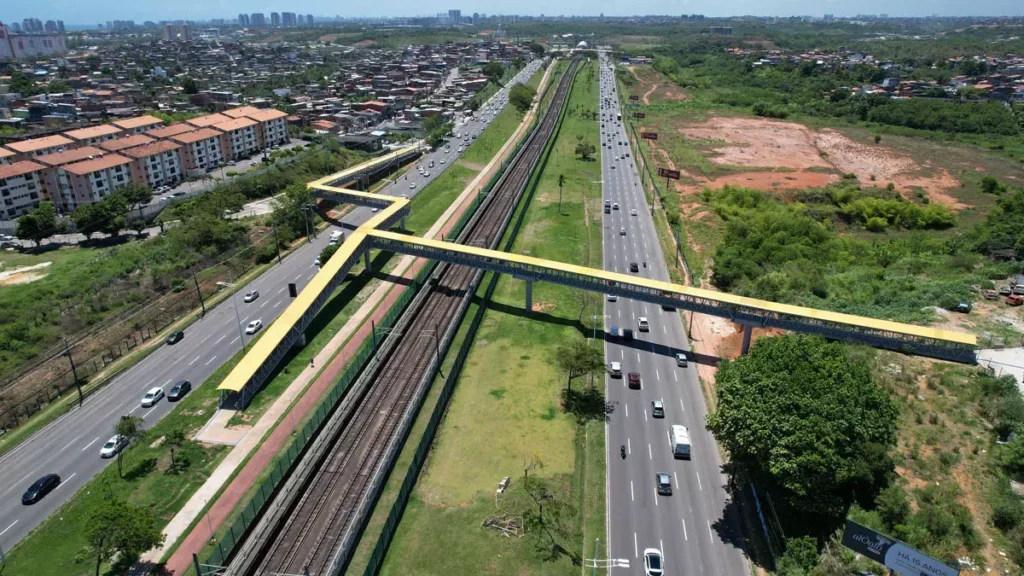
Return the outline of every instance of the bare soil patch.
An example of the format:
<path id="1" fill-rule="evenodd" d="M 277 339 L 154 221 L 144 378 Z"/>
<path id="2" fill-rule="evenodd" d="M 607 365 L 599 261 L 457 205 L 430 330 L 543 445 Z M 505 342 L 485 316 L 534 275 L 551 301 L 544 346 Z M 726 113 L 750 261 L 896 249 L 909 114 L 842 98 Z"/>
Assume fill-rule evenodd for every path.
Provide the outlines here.
<path id="1" fill-rule="evenodd" d="M 720 177 L 708 183 L 707 187 L 717 189 L 730 185 L 769 190 L 778 189 L 799 189 L 811 187 L 820 187 L 839 180 L 839 176 L 834 174 L 800 171 L 802 172 L 752 172 L 728 175 Z"/>
<path id="2" fill-rule="evenodd" d="M 0 272 L 0 286 L 23 284 L 29 283 L 43 278 L 47 275 L 45 269 L 51 265 L 51 262 L 45 262 L 35 265 L 18 268 L 8 271 Z"/>
<path id="3" fill-rule="evenodd" d="M 801 170 L 813 167 L 830 168 L 830 164 L 822 158 L 815 144 L 815 133 L 801 124 L 753 118 L 714 117 L 699 125 L 684 128 L 680 131 L 690 140 L 725 141 L 726 144 L 710 146 L 716 155 L 708 159 L 714 164 L 757 167 L 783 167 Z"/>

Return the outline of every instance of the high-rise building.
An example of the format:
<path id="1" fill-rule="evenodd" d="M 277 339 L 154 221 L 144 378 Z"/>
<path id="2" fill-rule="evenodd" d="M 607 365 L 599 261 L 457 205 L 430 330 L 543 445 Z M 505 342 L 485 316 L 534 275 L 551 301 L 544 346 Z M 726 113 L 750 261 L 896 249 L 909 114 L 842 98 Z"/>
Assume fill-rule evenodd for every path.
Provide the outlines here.
<path id="1" fill-rule="evenodd" d="M 263 13 L 252 13 L 250 16 L 250 23 L 252 27 L 265 27 L 267 22 Z"/>
<path id="2" fill-rule="evenodd" d="M 168 41 L 178 41 L 191 40 L 193 37 L 191 26 L 187 24 L 164 24 L 163 29 L 163 40 Z"/>
<path id="3" fill-rule="evenodd" d="M 64 20 L 58 20 L 56 21 L 57 27 L 57 31 L 61 33 L 65 33 L 65 25 L 63 21 Z"/>
<path id="4" fill-rule="evenodd" d="M 59 33 L 45 33 L 41 31 L 30 34 L 15 33 L 7 25 L 0 24 L 0 61 L 13 60 L 29 57 L 44 57 L 60 55 L 67 52 L 65 37 Z"/>
<path id="5" fill-rule="evenodd" d="M 288 27 L 294 27 L 297 23 L 296 18 L 296 14 L 292 12 L 284 12 L 281 14 L 282 22 L 283 26 Z"/>
<path id="6" fill-rule="evenodd" d="M 52 20 L 46 20 L 44 27 L 45 32 L 53 34 L 57 32 L 57 26 L 56 21 Z"/>
<path id="7" fill-rule="evenodd" d="M 22 27 L 20 23 L 14 22 L 12 22 L 11 27 L 12 31 L 16 33 L 20 33 L 22 31 Z"/>
<path id="8" fill-rule="evenodd" d="M 248 27 L 250 23 L 249 15 L 243 13 L 238 14 L 238 22 L 239 26 L 244 27 Z"/>
<path id="9" fill-rule="evenodd" d="M 271 27 L 280 27 L 281 23 L 281 18 L 280 14 L 276 12 L 271 12 Z"/>
<path id="10" fill-rule="evenodd" d="M 24 32 L 29 33 L 34 33 L 43 32 L 44 30 L 43 24 L 41 20 L 34 18 L 26 18 L 22 20 L 22 25 Z"/>
<path id="11" fill-rule="evenodd" d="M 461 24 L 462 19 L 461 14 L 461 10 L 457 9 L 450 9 L 448 12 L 448 16 L 450 24 L 455 25 Z"/>
<path id="12" fill-rule="evenodd" d="M 315 21 L 314 20 L 314 16 L 311 14 L 307 14 L 306 17 L 307 25 L 309 26 L 313 26 Z"/>

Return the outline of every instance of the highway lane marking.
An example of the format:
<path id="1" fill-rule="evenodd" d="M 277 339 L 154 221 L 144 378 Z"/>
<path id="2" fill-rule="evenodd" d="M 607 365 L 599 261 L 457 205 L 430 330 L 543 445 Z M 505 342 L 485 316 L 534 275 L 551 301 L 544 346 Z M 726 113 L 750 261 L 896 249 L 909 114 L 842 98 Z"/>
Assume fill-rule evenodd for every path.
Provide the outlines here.
<path id="1" fill-rule="evenodd" d="M 115 412 L 116 412 L 122 408 L 121 406 L 117 406 L 111 410 L 103 416 L 103 419 L 107 419 L 110 416 Z"/>
<path id="2" fill-rule="evenodd" d="M 714 540 L 714 534 L 711 527 L 710 522 L 711 521 L 706 521 L 707 523 L 708 528 L 709 532 L 709 536 Z"/>
<path id="3" fill-rule="evenodd" d="M 279 289 L 277 293 L 279 294 L 285 291 L 286 288 L 285 287 L 281 287 L 283 288 Z"/>
<path id="4" fill-rule="evenodd" d="M 248 321 L 250 317 L 248 316 L 241 320 L 240 326 L 241 325 L 247 324 Z"/>
<path id="5" fill-rule="evenodd" d="M 663 326 L 663 333 L 666 334 L 667 334 L 667 328 L 664 324 Z"/>
<path id="6" fill-rule="evenodd" d="M 307 277 L 307 281 L 312 279 L 315 275 L 315 274 L 316 273 L 312 274 Z"/>
<path id="7" fill-rule="evenodd" d="M 208 365 L 215 360 L 216 360 L 217 356 L 216 355 L 212 357 L 211 358 L 211 359 L 206 362 L 205 365 L 209 366 Z"/>
<path id="8" fill-rule="evenodd" d="M 680 487 L 678 479 L 677 474 L 674 470 L 673 472 L 673 476 L 675 480 L 677 490 L 678 489 L 681 488 Z"/>
<path id="9" fill-rule="evenodd" d="M 280 307 L 281 301 L 279 301 L 275 303 L 274 308 L 277 308 L 279 305 Z"/>
<path id="10" fill-rule="evenodd" d="M 62 452 L 78 441 L 80 438 L 80 436 L 77 436 L 70 442 L 61 449 L 60 452 Z"/>
<path id="11" fill-rule="evenodd" d="M 640 361 L 640 355 L 638 351 L 636 354 L 637 356 L 637 360 L 639 364 Z"/>
<path id="12" fill-rule="evenodd" d="M 626 404 L 624 405 L 625 411 L 625 415 L 628 419 L 628 404 Z M 646 411 L 645 414 L 646 416 Z"/>
<path id="13" fill-rule="evenodd" d="M 152 384 L 156 379 L 155 377 L 148 382 L 147 383 L 144 387 L 145 388 L 146 388 Z"/>
<path id="14" fill-rule="evenodd" d="M 132 414 L 140 408 L 141 407 L 137 405 L 128 412 L 128 416 Z"/>
<path id="15" fill-rule="evenodd" d="M 213 335 L 209 335 L 207 336 L 201 340 L 201 344 L 203 344 Z"/>
<path id="16" fill-rule="evenodd" d="M 682 521 L 683 530 L 684 536 L 684 540 L 688 541 L 688 537 L 686 529 L 686 524 L 685 519 L 681 519 Z"/>
<path id="17" fill-rule="evenodd" d="M 83 448 L 81 449 L 82 453 L 95 443 L 101 439 L 97 437 Z"/>
<path id="18" fill-rule="evenodd" d="M 622 360 L 624 361 L 624 351 L 622 350 L 620 350 L 620 355 Z"/>
<path id="19" fill-rule="evenodd" d="M 226 335 L 222 336 L 222 337 L 215 341 L 215 345 L 220 343 L 220 342 L 226 338 Z"/>
<path id="20" fill-rule="evenodd" d="M 654 493 L 654 498 L 656 506 L 659 506 L 657 489 L 656 487 L 653 489 Z"/>
<path id="21" fill-rule="evenodd" d="M 673 376 L 674 380 L 678 382 L 678 377 L 676 372 L 674 370 L 673 372 Z"/>
<path id="22" fill-rule="evenodd" d="M 232 345 L 238 341 L 240 337 L 235 337 L 235 338 L 231 343 Z"/>
<path id="23" fill-rule="evenodd" d="M 627 454 L 630 454 L 631 456 L 631 442 L 629 438 L 627 438 Z"/>
<path id="24" fill-rule="evenodd" d="M 631 501 L 635 501 L 635 499 L 633 481 L 631 479 L 630 483 L 631 497 Z"/>
<path id="25" fill-rule="evenodd" d="M 301 274 L 298 274 L 294 279 L 297 281 L 301 279 Z"/>
<path id="26" fill-rule="evenodd" d="M 652 449 L 650 443 L 648 443 L 649 455 L 649 460 L 653 460 Z M 646 415 L 646 412 L 645 413 Z"/>
<path id="27" fill-rule="evenodd" d="M 699 475 L 700 474 L 695 471 L 695 473 L 698 483 L 699 490 L 703 491 L 702 490 L 702 486 L 700 480 Z"/>
<path id="28" fill-rule="evenodd" d="M 73 477 L 77 475 L 77 472 L 71 474 L 68 478 L 62 480 L 59 485 L 52 490 L 55 491 L 70 481 Z"/>
<path id="29" fill-rule="evenodd" d="M 188 365 L 189 366 L 193 365 L 196 362 L 200 359 L 200 356 L 198 356 L 192 360 Z"/>
<path id="30" fill-rule="evenodd" d="M 634 532 L 634 557 L 638 559 L 638 551 L 637 536 L 636 532 Z"/>
<path id="31" fill-rule="evenodd" d="M 643 411 L 645 418 L 645 422 L 649 421 L 648 420 L 648 418 L 646 410 Z M 628 409 L 628 404 L 627 407 Z M 628 414 L 627 415 L 628 417 Z"/>
<path id="32" fill-rule="evenodd" d="M 660 373 L 656 368 L 656 379 L 660 381 Z"/>
<path id="33" fill-rule="evenodd" d="M 155 405 L 141 417 L 144 419 L 147 418 L 157 407 L 157 405 Z"/>
<path id="34" fill-rule="evenodd" d="M 270 301 L 264 301 L 260 306 L 260 308 L 262 308 Z"/>
<path id="35" fill-rule="evenodd" d="M 13 522 L 6 528 L 1 532 L 0 533 L 0 537 L 1 537 L 15 525 L 21 520 L 16 520 Z"/>
<path id="36" fill-rule="evenodd" d="M 680 397 L 680 400 L 681 410 L 685 412 L 685 407 L 683 403 L 683 401 Z"/>

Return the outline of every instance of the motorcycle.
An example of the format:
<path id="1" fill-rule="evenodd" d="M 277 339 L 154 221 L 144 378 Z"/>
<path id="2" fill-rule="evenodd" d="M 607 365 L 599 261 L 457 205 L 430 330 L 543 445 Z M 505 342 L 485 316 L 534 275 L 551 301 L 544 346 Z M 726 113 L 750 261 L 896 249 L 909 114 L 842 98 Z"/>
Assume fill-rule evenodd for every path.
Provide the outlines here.
<path id="1" fill-rule="evenodd" d="M 621 456 L 624 460 L 626 457 L 626 449 L 625 445 L 622 445 L 620 448 Z"/>

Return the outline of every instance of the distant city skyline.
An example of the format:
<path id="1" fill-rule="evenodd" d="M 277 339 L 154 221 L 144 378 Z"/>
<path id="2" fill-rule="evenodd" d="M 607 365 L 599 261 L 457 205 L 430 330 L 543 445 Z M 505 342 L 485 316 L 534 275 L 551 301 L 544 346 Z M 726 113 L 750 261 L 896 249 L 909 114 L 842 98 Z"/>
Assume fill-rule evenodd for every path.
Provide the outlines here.
<path id="1" fill-rule="evenodd" d="M 108 20 L 134 20 L 138 25 L 145 21 L 222 19 L 233 23 L 239 13 L 264 13 L 269 23 L 271 13 L 287 10 L 305 14 L 359 18 L 432 16 L 452 10 L 460 10 L 464 16 L 480 11 L 489 14 L 592 16 L 676 15 L 697 13 L 712 17 L 748 15 L 755 16 L 820 16 L 826 13 L 847 16 L 859 14 L 887 14 L 891 17 L 916 16 L 1024 16 L 1024 3 L 1019 0 L 988 0 L 967 3 L 955 0 L 906 0 L 894 3 L 890 0 L 864 0 L 855 4 L 833 0 L 726 0 L 712 4 L 680 0 L 635 0 L 626 4 L 609 0 L 552 2 L 541 0 L 499 0 L 482 3 L 460 3 L 443 0 L 427 3 L 405 0 L 383 4 L 363 4 L 344 6 L 325 0 L 256 4 L 240 0 L 222 0 L 216 3 L 188 2 L 143 3 L 117 0 L 83 3 L 70 0 L 44 0 L 31 3 L 21 2 L 0 12 L 0 22 L 10 24 L 28 18 L 65 21 L 68 28 L 93 27 Z"/>

